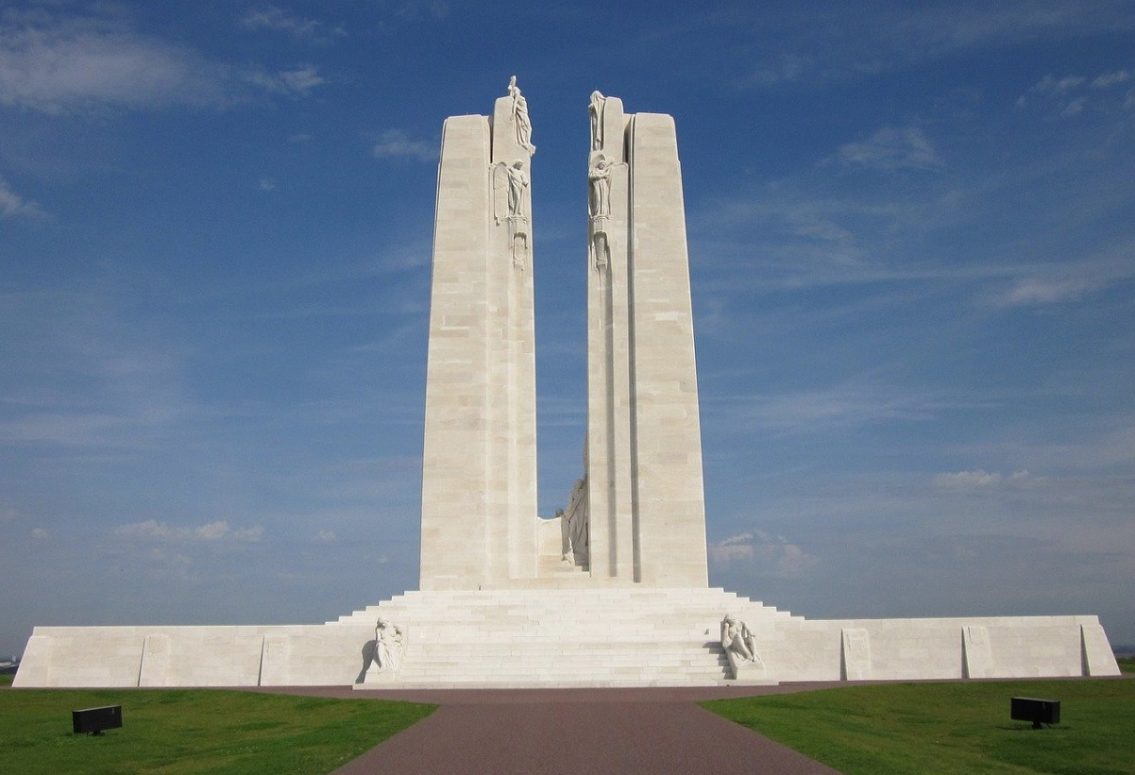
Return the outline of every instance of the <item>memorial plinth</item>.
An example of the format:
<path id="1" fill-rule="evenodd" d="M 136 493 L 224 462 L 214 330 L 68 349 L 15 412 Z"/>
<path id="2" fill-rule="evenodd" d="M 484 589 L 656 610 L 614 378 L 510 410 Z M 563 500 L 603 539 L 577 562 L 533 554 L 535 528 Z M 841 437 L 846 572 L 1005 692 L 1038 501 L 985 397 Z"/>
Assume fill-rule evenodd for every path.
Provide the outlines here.
<path id="1" fill-rule="evenodd" d="M 537 516 L 532 207 L 532 126 L 526 100 L 513 80 L 491 115 L 450 117 L 443 126 L 434 233 L 421 512 L 421 588 L 320 625 L 211 627 L 35 627 L 13 685 L 20 687 L 345 685 L 367 688 L 666 686 L 803 681 L 1101 676 L 1120 674 L 1105 633 L 1096 616 L 809 620 L 708 585 L 699 408 L 682 186 L 674 121 L 667 115 L 625 113 L 621 100 L 593 92 L 589 108 L 587 275 L 588 345 L 588 410 L 583 469 L 563 510 L 552 520 Z"/>

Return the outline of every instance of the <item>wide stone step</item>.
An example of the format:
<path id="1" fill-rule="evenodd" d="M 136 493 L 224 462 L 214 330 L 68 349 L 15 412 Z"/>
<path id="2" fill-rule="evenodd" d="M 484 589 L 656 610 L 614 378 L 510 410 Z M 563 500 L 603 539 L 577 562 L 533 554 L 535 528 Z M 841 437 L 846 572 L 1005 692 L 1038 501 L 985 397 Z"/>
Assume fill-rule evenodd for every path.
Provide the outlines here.
<path id="1" fill-rule="evenodd" d="M 592 679 L 566 679 L 542 677 L 527 677 L 522 679 L 492 681 L 474 680 L 400 681 L 396 687 L 400 689 L 512 689 L 545 688 L 549 689 L 588 688 L 684 687 L 715 686 L 726 684 L 726 681 L 709 678 L 649 679 L 637 678 L 624 678 L 600 680 Z M 360 685 L 355 689 L 382 689 L 391 687 L 381 685 Z"/>

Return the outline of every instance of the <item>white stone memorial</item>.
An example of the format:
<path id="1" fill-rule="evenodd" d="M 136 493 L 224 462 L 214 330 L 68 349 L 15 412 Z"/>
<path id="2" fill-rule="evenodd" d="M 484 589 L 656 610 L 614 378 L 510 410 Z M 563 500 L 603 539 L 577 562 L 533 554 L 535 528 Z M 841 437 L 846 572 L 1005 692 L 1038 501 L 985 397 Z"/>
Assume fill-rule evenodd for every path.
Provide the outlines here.
<path id="1" fill-rule="evenodd" d="M 638 686 L 809 681 L 1118 675 L 1119 669 L 1097 616 L 810 620 L 708 585 L 700 423 L 682 186 L 674 121 L 669 115 L 625 113 L 621 100 L 594 91 L 589 102 L 587 277 L 588 343 L 588 414 L 583 468 L 562 511 L 552 520 L 537 516 L 532 206 L 533 124 L 515 76 L 490 116 L 451 116 L 443 126 L 434 236 L 422 489 L 420 588 L 320 625 L 175 627 L 35 627 L 13 685 L 20 687 L 354 685 L 359 688 Z"/>

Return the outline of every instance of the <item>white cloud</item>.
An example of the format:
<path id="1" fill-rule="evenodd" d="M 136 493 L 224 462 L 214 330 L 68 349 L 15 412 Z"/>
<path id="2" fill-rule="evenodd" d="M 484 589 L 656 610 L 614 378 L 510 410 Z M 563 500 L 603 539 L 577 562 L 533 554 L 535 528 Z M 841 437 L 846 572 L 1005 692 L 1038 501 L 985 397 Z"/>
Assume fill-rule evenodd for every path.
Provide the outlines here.
<path id="1" fill-rule="evenodd" d="M 1060 112 L 1061 117 L 1070 117 L 1079 114 L 1083 109 L 1086 99 L 1082 97 L 1071 101 Z"/>
<path id="2" fill-rule="evenodd" d="M 727 404 L 731 427 L 788 435 L 823 432 L 841 428 L 851 428 L 871 424 L 898 421 L 927 421 L 935 419 L 945 411 L 964 404 L 941 397 L 909 391 L 898 391 L 882 386 L 864 386 L 848 384 L 825 389 L 773 395 L 761 394 L 720 397 Z"/>
<path id="3" fill-rule="evenodd" d="M 261 70 L 251 70 L 246 72 L 243 77 L 247 82 L 260 88 L 269 93 L 298 97 L 307 97 L 311 91 L 328 82 L 319 73 L 317 67 L 310 65 L 301 65 L 291 69 L 275 72 L 269 72 Z"/>
<path id="4" fill-rule="evenodd" d="M 1130 72 L 1124 69 L 1100 73 L 1093 77 L 1070 75 L 1059 77 L 1049 74 L 1039 80 L 1017 99 L 1016 106 L 1021 107 L 1033 102 L 1055 111 L 1061 118 L 1068 118 L 1080 115 L 1089 105 L 1103 106 L 1114 105 L 1114 101 L 1117 97 L 1114 87 L 1120 86 L 1131 80 L 1132 76 Z M 1127 97 L 1129 93 L 1122 96 Z"/>
<path id="5" fill-rule="evenodd" d="M 1098 75 L 1092 80 L 1091 85 L 1092 89 L 1104 89 L 1127 82 L 1132 77 L 1130 72 L 1126 70 L 1119 70 L 1117 71 L 1109 72 Z"/>
<path id="6" fill-rule="evenodd" d="M 47 215 L 36 202 L 25 199 L 11 189 L 5 180 L 0 176 L 0 219 L 19 218 L 26 218 L 33 219 L 42 218 Z"/>
<path id="7" fill-rule="evenodd" d="M 325 544 L 331 544 L 337 542 L 337 537 L 335 532 L 331 530 L 319 530 L 314 540 L 316 543 Z"/>
<path id="8" fill-rule="evenodd" d="M 937 486 L 942 487 L 973 488 L 989 487 L 1001 482 L 1001 474 L 987 472 L 982 469 L 969 471 L 963 471 L 952 473 L 944 473 L 936 475 L 934 481 Z"/>
<path id="9" fill-rule="evenodd" d="M 258 182 L 258 188 L 263 191 L 271 191 L 275 190 L 276 186 L 275 180 L 269 177 L 261 177 Z"/>
<path id="10" fill-rule="evenodd" d="M 34 528 L 31 532 L 32 538 L 36 540 L 46 540 L 49 536 L 48 531 L 42 528 Z"/>
<path id="11" fill-rule="evenodd" d="M 798 545 L 790 542 L 782 536 L 773 536 L 760 530 L 738 534 L 708 545 L 709 558 L 715 566 L 724 569 L 733 564 L 751 564 L 757 566 L 759 574 L 786 578 L 798 578 L 817 564 L 817 558 L 809 554 Z"/>
<path id="12" fill-rule="evenodd" d="M 1043 94 L 1064 95 L 1085 83 L 1087 79 L 1080 76 L 1067 76 L 1058 79 L 1051 75 L 1047 75 L 1031 87 L 1030 91 L 1034 93 Z"/>
<path id="13" fill-rule="evenodd" d="M 1004 485 L 1023 485 L 1043 481 L 1043 477 L 1033 476 L 1028 470 L 1020 469 L 1007 476 L 994 472 L 988 472 L 983 469 L 976 469 L 949 473 L 942 473 L 934 476 L 934 484 L 939 488 L 958 490 L 978 490 L 989 489 Z"/>
<path id="14" fill-rule="evenodd" d="M 788 3 L 775 15 L 749 3 L 752 9 L 720 11 L 710 16 L 711 24 L 746 29 L 761 42 L 760 59 L 741 83 L 761 87 L 800 80 L 829 82 L 868 77 L 920 62 L 1005 48 L 1038 41 L 1074 40 L 1099 33 L 1112 34 L 1135 27 L 1135 16 L 1125 2 L 1068 3 L 1057 0 L 1003 0 L 994 4 L 959 1 L 949 3 L 871 4 L 869 13 L 855 3 Z M 799 57 L 800 51 L 809 51 L 809 58 Z"/>
<path id="15" fill-rule="evenodd" d="M 906 127 L 893 127 L 887 126 L 879 129 L 865 141 L 846 144 L 839 149 L 838 157 L 844 163 L 890 171 L 900 169 L 935 170 L 943 167 L 943 163 L 930 142 L 920 128 L 912 126 Z"/>
<path id="16" fill-rule="evenodd" d="M 6 19 L 0 26 L 0 102 L 53 114 L 87 109 L 101 105 L 134 107 L 178 103 L 199 105 L 219 102 L 222 97 L 219 69 L 188 48 L 134 33 L 117 21 L 91 17 L 58 22 L 48 17 L 13 24 Z"/>
<path id="17" fill-rule="evenodd" d="M 173 541 L 197 541 L 214 542 L 218 541 L 243 542 L 255 542 L 262 539 L 264 531 L 260 525 L 249 528 L 233 529 L 227 521 L 220 520 L 204 524 L 197 527 L 184 527 L 174 526 L 153 519 L 145 521 L 120 525 L 113 532 L 123 538 L 164 542 Z"/>
<path id="18" fill-rule="evenodd" d="M 748 560 L 752 559 L 755 553 L 753 544 L 754 536 L 752 532 L 748 532 L 732 536 L 715 543 L 711 543 L 708 548 L 712 560 L 723 565 L 727 565 L 733 561 Z"/>
<path id="19" fill-rule="evenodd" d="M 46 13 L 17 15 L 11 13 L 0 16 L 0 105 L 16 106 L 51 114 L 83 112 L 108 108 L 151 108 L 178 105 L 223 107 L 249 97 L 249 86 L 269 93 L 303 97 L 326 81 L 312 65 L 303 65 L 275 72 L 237 67 L 208 59 L 193 48 L 137 32 L 121 17 L 91 15 L 58 19 Z"/>
<path id="20" fill-rule="evenodd" d="M 346 36 L 346 31 L 340 27 L 328 28 L 322 21 L 298 16 L 290 12 L 272 5 L 267 5 L 257 8 L 251 9 L 238 19 L 239 26 L 251 30 L 265 30 L 287 34 L 297 40 L 314 43 L 329 43 L 335 39 Z"/>
<path id="21" fill-rule="evenodd" d="M 750 84 L 761 86 L 769 86 L 781 83 L 798 81 L 805 73 L 810 62 L 795 53 L 782 53 L 772 62 L 766 63 L 756 69 L 747 80 Z"/>
<path id="22" fill-rule="evenodd" d="M 1008 307 L 1053 304 L 1076 301 L 1091 293 L 1103 290 L 1135 276 L 1135 264 L 1130 259 L 1135 247 L 1135 240 L 1120 241 L 1093 255 L 1073 261 L 1065 260 L 1058 264 L 1029 267 L 1005 289 L 992 299 L 995 305 Z"/>
<path id="23" fill-rule="evenodd" d="M 395 129 L 384 131 L 371 151 L 376 158 L 409 158 L 424 161 L 434 161 L 437 157 L 437 152 L 433 145 L 421 140 L 413 139 L 405 132 Z"/>
<path id="24" fill-rule="evenodd" d="M 1063 278 L 1028 278 L 1018 281 L 1002 298 L 1003 305 L 1012 306 L 1050 304 L 1077 300 L 1089 292 L 1102 287 L 1102 283 L 1093 277 L 1067 277 Z"/>

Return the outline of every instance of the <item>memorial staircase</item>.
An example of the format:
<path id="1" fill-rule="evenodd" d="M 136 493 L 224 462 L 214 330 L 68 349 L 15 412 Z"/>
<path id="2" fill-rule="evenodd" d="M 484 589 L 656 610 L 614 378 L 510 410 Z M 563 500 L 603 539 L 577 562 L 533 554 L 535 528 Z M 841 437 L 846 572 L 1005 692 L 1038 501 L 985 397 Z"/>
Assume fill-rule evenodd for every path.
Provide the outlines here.
<path id="1" fill-rule="evenodd" d="M 504 589 L 476 591 L 412 591 L 345 616 L 330 624 L 373 626 L 380 617 L 406 632 L 406 649 L 397 674 L 371 685 L 371 674 L 355 688 L 460 688 L 698 686 L 723 684 L 729 667 L 719 640 L 720 623 L 725 613 L 733 613 L 755 629 L 778 629 L 801 618 L 718 588 L 591 588 Z M 775 683 L 756 673 L 748 682 Z"/>

